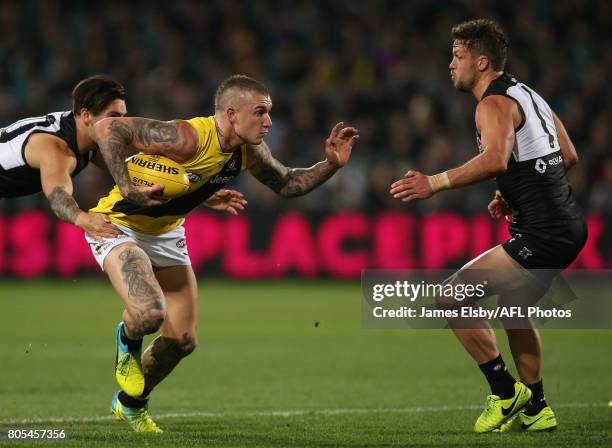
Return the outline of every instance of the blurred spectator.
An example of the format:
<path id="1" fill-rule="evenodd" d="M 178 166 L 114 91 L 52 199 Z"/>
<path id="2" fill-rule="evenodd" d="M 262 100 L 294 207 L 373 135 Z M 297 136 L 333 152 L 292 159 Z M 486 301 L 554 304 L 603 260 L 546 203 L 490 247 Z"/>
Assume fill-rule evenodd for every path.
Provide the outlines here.
<path id="1" fill-rule="evenodd" d="M 450 28 L 455 23 L 478 16 L 495 18 L 505 27 L 511 41 L 508 70 L 542 94 L 564 121 L 582 159 L 571 177 L 581 203 L 593 211 L 612 212 L 612 161 L 609 150 L 612 90 L 607 87 L 612 76 L 611 52 L 612 4 L 606 0 L 593 1 L 571 0 L 465 1 L 439 2 L 421 0 L 409 2 L 363 0 L 295 2 L 280 0 L 238 1 L 106 2 L 98 4 L 55 0 L 0 1 L 0 124 L 4 125 L 24 117 L 70 108 L 69 91 L 80 78 L 97 73 L 107 73 L 127 85 L 129 114 L 164 119 L 212 114 L 212 98 L 218 82 L 237 71 L 261 79 L 273 91 L 273 128 L 268 140 L 276 156 L 287 165 L 307 166 L 321 159 L 324 139 L 335 122 L 341 120 L 359 127 L 362 136 L 347 170 L 313 195 L 294 202 L 279 200 L 248 179 L 238 182 L 255 208 L 291 207 L 324 212 L 340 209 L 376 210 L 402 207 L 388 196 L 388 184 L 413 168 L 432 174 L 475 156 L 473 99 L 453 90 L 447 73 L 451 49 Z M 429 210 L 448 207 L 468 211 L 485 210 L 495 184 L 487 183 L 471 188 L 469 196 L 458 192 L 443 193 L 428 203 L 409 205 L 414 209 Z M 91 167 L 86 176 L 79 176 L 74 189 L 82 206 L 90 206 L 109 189 L 109 177 Z M 45 205 L 41 196 L 26 200 L 6 201 L 2 207 L 15 208 Z"/>

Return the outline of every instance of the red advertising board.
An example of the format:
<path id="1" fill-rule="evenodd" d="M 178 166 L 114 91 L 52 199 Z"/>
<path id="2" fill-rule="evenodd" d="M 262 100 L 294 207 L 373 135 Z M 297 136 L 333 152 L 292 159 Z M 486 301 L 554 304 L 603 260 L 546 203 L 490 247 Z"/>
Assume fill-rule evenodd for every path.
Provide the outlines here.
<path id="1" fill-rule="evenodd" d="M 222 275 L 234 278 L 276 278 L 289 275 L 307 278 L 322 276 L 338 278 L 357 278 L 363 268 L 393 269 L 398 268 L 440 269 L 457 267 L 508 237 L 506 222 L 495 222 L 484 214 L 468 216 L 450 212 L 421 215 L 404 212 L 393 212 L 370 215 L 360 212 L 348 212 L 316 217 L 295 212 L 286 212 L 275 216 L 247 215 L 227 217 L 198 212 L 189 216 L 185 224 L 189 251 L 196 274 Z M 31 210 L 0 217 L 0 275 L 7 277 L 31 277 L 53 275 L 68 277 L 99 271 L 81 230 L 71 225 L 57 220 L 44 211 Z M 589 215 L 589 240 L 573 266 L 590 269 L 612 268 L 612 245 L 604 239 L 607 219 L 598 215 Z"/>

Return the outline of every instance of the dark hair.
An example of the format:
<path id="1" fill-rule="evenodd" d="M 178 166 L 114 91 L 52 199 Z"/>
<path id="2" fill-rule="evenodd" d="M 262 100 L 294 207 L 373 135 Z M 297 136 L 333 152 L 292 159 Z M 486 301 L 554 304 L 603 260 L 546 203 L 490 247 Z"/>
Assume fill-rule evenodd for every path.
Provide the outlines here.
<path id="1" fill-rule="evenodd" d="M 494 70 L 503 70 L 506 65 L 508 41 L 504 31 L 498 23 L 492 20 L 486 19 L 477 19 L 455 25 L 452 29 L 452 36 L 453 40 L 462 41 L 470 51 L 485 55 L 489 58 L 491 66 Z"/>
<path id="2" fill-rule="evenodd" d="M 107 108 L 110 103 L 116 99 L 120 99 L 124 100 L 126 96 L 126 89 L 119 83 L 108 77 L 100 75 L 95 75 L 82 80 L 75 87 L 72 92 L 73 102 L 73 113 L 78 116 L 82 108 L 87 108 L 92 115 L 97 115 Z"/>
<path id="3" fill-rule="evenodd" d="M 219 86 L 216 92 L 214 100 L 215 104 L 215 110 L 219 110 L 222 109 L 221 101 L 221 97 L 227 90 L 235 88 L 244 91 L 253 91 L 265 95 L 270 95 L 269 90 L 260 82 L 248 76 L 239 74 L 234 74 L 223 81 Z"/>

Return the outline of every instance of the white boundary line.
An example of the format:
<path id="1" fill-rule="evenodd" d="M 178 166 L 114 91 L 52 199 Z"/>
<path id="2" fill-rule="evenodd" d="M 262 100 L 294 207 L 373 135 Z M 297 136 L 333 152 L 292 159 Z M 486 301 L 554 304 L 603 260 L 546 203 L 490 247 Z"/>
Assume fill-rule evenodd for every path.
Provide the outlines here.
<path id="1" fill-rule="evenodd" d="M 219 418 L 228 417 L 232 418 L 249 417 L 283 417 L 306 416 L 326 416 L 354 414 L 385 413 L 429 413 L 476 410 L 482 409 L 482 405 L 468 405 L 466 406 L 410 407 L 404 408 L 351 408 L 299 410 L 289 410 L 283 411 L 277 410 L 263 411 L 225 412 L 196 412 L 153 414 L 154 418 L 158 420 L 194 417 L 211 418 Z M 53 423 L 91 423 L 109 421 L 115 417 L 109 416 L 91 416 L 89 417 L 50 417 L 23 419 L 6 419 L 0 420 L 0 426 L 20 424 L 18 425 Z M 567 403 L 555 404 L 554 408 L 582 408 L 607 407 L 607 403 Z"/>

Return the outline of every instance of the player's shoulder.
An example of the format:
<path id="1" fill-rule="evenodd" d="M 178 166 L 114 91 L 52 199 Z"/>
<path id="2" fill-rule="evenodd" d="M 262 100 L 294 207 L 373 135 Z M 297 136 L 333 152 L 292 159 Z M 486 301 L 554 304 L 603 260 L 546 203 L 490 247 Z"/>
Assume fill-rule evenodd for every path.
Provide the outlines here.
<path id="1" fill-rule="evenodd" d="M 24 159 L 32 168 L 39 169 L 43 166 L 58 166 L 63 165 L 72 170 L 77 162 L 75 153 L 71 149 L 66 141 L 53 134 L 43 133 L 33 133 L 30 137 L 24 147 L 23 151 Z"/>
<path id="2" fill-rule="evenodd" d="M 484 97 L 478 103 L 476 109 L 476 115 L 487 114 L 503 114 L 513 113 L 517 106 L 515 101 L 507 96 L 495 94 Z"/>
<path id="3" fill-rule="evenodd" d="M 72 156 L 74 155 L 65 139 L 55 134 L 44 132 L 38 132 L 30 135 L 26 143 L 25 149 L 34 150 L 41 150 L 42 152 L 66 154 L 68 156 Z"/>
<path id="4" fill-rule="evenodd" d="M 184 120 L 195 129 L 199 136 L 207 136 L 215 130 L 215 126 L 214 116 L 210 116 L 206 117 L 196 117 Z"/>

